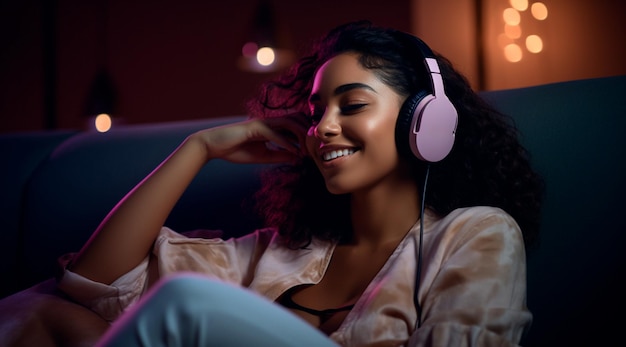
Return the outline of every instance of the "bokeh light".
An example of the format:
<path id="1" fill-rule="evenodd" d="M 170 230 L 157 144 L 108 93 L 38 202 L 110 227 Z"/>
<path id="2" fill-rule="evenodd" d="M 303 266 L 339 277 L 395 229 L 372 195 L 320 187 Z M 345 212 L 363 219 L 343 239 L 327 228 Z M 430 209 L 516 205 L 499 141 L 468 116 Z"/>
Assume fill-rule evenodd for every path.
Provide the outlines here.
<path id="1" fill-rule="evenodd" d="M 519 11 L 525 11 L 528 7 L 528 0 L 510 0 L 510 3 L 513 8 Z"/>
<path id="2" fill-rule="evenodd" d="M 518 62 L 522 60 L 523 56 L 523 46 L 528 52 L 537 54 L 544 50 L 544 43 L 542 38 L 538 34 L 526 35 L 527 31 L 542 31 L 537 27 L 528 27 L 528 19 L 542 21 L 548 18 L 548 10 L 546 5 L 542 2 L 537 2 L 526 0 L 509 0 L 510 7 L 503 10 L 502 14 L 502 18 L 504 22 L 503 31 L 498 35 L 497 40 L 498 45 L 501 49 L 506 60 L 510 62 Z"/>
<path id="3" fill-rule="evenodd" d="M 258 45 L 254 42 L 247 42 L 243 45 L 242 50 L 242 55 L 245 57 L 254 57 L 257 53 L 258 49 Z"/>
<path id="4" fill-rule="evenodd" d="M 259 64 L 263 66 L 268 66 L 272 64 L 275 60 L 275 53 L 273 49 L 269 47 L 261 47 L 256 53 L 256 57 Z"/>
<path id="5" fill-rule="evenodd" d="M 505 27 L 504 31 L 507 37 L 514 39 L 516 39 L 520 38 L 522 33 L 521 28 L 519 25 L 505 25 Z"/>
<path id="6" fill-rule="evenodd" d="M 520 24 L 521 18 L 520 14 L 516 9 L 512 8 L 508 8 L 503 11 L 503 16 L 504 22 L 508 25 L 514 26 Z"/>
<path id="7" fill-rule="evenodd" d="M 95 119 L 94 123 L 95 129 L 99 132 L 103 133 L 108 131 L 111 129 L 112 125 L 112 121 L 111 117 L 107 114 L 103 113 L 96 116 Z"/>
<path id="8" fill-rule="evenodd" d="M 504 55 L 507 60 L 511 62 L 517 62 L 521 61 L 522 57 L 522 51 L 519 45 L 513 43 L 508 45 L 504 48 Z"/>
<path id="9" fill-rule="evenodd" d="M 542 51 L 543 49 L 543 42 L 541 38 L 537 35 L 529 35 L 526 39 L 526 47 L 529 52 L 534 53 L 538 53 Z"/>
<path id="10" fill-rule="evenodd" d="M 531 8 L 531 12 L 534 18 L 538 20 L 545 20 L 548 16 L 548 10 L 545 4 L 544 4 L 540 2 L 537 2 L 532 4 Z"/>

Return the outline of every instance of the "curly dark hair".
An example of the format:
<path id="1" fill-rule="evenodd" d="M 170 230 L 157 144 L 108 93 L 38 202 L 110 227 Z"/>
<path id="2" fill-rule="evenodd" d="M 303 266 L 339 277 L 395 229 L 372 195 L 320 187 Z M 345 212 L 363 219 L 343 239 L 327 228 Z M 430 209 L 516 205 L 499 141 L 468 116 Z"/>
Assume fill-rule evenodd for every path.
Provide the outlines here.
<path id="1" fill-rule="evenodd" d="M 455 143 L 451 153 L 442 161 L 431 164 L 425 205 L 442 216 L 457 208 L 481 205 L 499 207 L 511 215 L 520 226 L 527 246 L 535 240 L 539 229 L 540 211 L 544 188 L 542 179 L 531 167 L 528 153 L 518 140 L 518 132 L 512 119 L 494 109 L 473 90 L 465 77 L 456 71 L 449 60 L 434 52 L 439 64 L 447 95 L 457 110 L 458 122 Z M 315 72 L 327 60 L 341 53 L 352 52 L 359 56 L 359 64 L 368 69 L 399 94 L 406 97 L 418 92 L 431 89 L 422 54 L 411 35 L 393 29 L 374 26 L 368 20 L 341 25 L 313 44 L 310 53 L 301 58 L 291 69 L 281 76 L 265 83 L 258 98 L 251 100 L 248 104 L 252 117 L 275 117 L 290 112 L 309 112 L 307 103 Z M 310 157 L 305 157 L 297 162 L 274 167 L 263 175 L 263 186 L 256 196 L 257 210 L 265 219 L 266 225 L 277 227 L 280 233 L 293 248 L 308 246 L 313 236 L 328 240 L 340 240 L 351 232 L 348 195 L 332 195 L 327 191 L 323 178 Z M 399 144 L 399 154 L 412 162 L 416 180 L 421 185 L 424 179 L 427 164 L 413 157 Z M 335 216 L 321 219 L 320 216 Z"/>

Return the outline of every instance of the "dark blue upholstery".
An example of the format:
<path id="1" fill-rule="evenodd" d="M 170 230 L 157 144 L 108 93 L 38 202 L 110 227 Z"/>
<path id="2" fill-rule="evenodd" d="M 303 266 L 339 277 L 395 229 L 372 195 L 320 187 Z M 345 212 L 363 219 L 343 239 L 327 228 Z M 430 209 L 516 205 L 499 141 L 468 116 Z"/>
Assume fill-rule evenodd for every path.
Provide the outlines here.
<path id="1" fill-rule="evenodd" d="M 547 187 L 539 246 L 528 251 L 528 305 L 535 315 L 534 322 L 526 341 L 529 346 L 600 346 L 613 345 L 621 335 L 621 312 L 617 307 L 626 292 L 622 278 L 626 272 L 626 221 L 624 217 L 626 204 L 626 76 L 559 83 L 529 88 L 491 92 L 484 95 L 497 108 L 513 116 L 522 133 L 522 141 L 532 154 L 533 163 L 545 178 Z"/>

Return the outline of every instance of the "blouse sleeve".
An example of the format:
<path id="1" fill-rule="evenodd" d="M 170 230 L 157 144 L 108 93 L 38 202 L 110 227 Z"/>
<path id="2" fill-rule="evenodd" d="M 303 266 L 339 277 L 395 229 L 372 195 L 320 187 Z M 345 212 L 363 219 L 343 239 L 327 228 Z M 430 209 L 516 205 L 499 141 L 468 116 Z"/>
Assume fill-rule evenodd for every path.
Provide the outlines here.
<path id="1" fill-rule="evenodd" d="M 108 321 L 112 321 L 120 315 L 125 309 L 133 304 L 137 301 L 147 285 L 148 261 L 147 256 L 140 264 L 130 271 L 117 279 L 109 285 L 93 281 L 75 273 L 65 268 L 62 275 L 58 281 L 57 285 L 60 290 L 79 303 L 89 308 Z"/>
<path id="2" fill-rule="evenodd" d="M 410 338 L 408 346 L 517 346 L 525 329 L 530 323 L 533 317 L 526 307 L 526 265 L 524 245 L 520 229 L 514 220 L 501 210 L 489 208 L 487 213 L 461 215 L 457 220 L 461 222 L 451 224 L 445 236 L 433 246 L 440 250 L 437 257 L 441 263 L 437 270 L 424 274 L 431 277 L 430 286 L 420 293 L 423 310 L 423 322 Z"/>
<path id="3" fill-rule="evenodd" d="M 243 284 L 253 271 L 269 237 L 270 231 L 260 231 L 235 239 L 224 240 L 220 239 L 190 238 L 163 227 L 155 243 L 151 256 L 147 257 L 133 269 L 120 277 L 109 285 L 92 281 L 65 268 L 57 283 L 59 289 L 79 303 L 89 308 L 108 321 L 113 321 L 140 298 L 150 285 L 160 278 L 181 271 L 191 271 L 218 278 L 227 281 Z"/>

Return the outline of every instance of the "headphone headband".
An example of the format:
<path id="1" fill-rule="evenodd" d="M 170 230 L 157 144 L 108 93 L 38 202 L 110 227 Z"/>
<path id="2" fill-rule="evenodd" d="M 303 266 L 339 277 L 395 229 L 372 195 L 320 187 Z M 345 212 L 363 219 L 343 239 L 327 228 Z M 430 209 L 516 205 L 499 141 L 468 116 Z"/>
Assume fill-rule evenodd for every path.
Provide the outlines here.
<path id="1" fill-rule="evenodd" d="M 431 91 L 420 91 L 408 97 L 401 109 L 396 127 L 396 140 L 399 151 L 406 152 L 405 147 L 408 141 L 410 152 L 419 159 L 429 162 L 437 162 L 445 158 L 453 147 L 458 117 L 456 110 L 446 95 L 442 76 L 437 60 L 433 52 L 427 44 L 415 36 L 397 31 L 401 40 L 416 47 L 421 55 L 422 62 L 426 69 L 430 80 Z"/>

